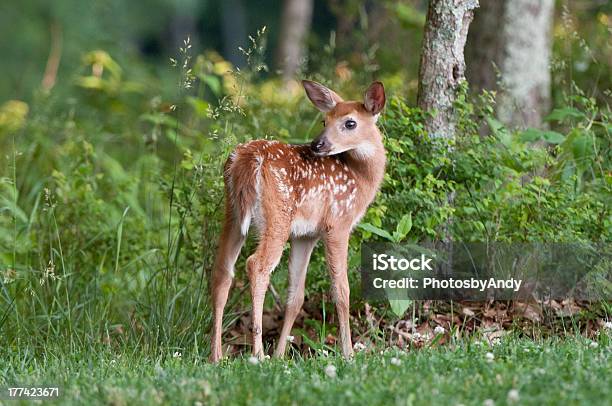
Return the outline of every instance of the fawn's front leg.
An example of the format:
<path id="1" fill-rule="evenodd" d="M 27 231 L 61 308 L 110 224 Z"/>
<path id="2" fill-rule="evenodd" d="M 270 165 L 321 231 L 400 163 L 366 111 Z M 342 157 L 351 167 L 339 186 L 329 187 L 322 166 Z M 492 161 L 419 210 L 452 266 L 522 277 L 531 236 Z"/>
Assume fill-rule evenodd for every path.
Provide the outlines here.
<path id="1" fill-rule="evenodd" d="M 349 313 L 350 295 L 347 272 L 348 244 L 350 232 L 348 228 L 343 230 L 337 229 L 333 229 L 328 232 L 325 241 L 326 260 L 332 281 L 332 292 L 336 305 L 337 315 L 339 322 L 340 340 L 343 356 L 349 359 L 353 353 L 349 319 Z"/>
<path id="2" fill-rule="evenodd" d="M 296 238 L 291 241 L 291 252 L 289 262 L 289 283 L 285 313 L 281 332 L 275 353 L 275 357 L 282 357 L 285 353 L 287 342 L 287 338 L 291 332 L 292 327 L 302 307 L 304 300 L 304 292 L 307 269 L 312 251 L 317 242 L 317 238 Z"/>

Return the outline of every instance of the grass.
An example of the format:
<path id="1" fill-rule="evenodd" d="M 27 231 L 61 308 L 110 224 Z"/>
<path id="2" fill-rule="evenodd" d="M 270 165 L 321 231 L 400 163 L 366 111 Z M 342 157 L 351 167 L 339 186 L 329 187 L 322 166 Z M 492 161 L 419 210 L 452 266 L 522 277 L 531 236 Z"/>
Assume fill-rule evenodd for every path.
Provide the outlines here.
<path id="1" fill-rule="evenodd" d="M 0 355 L 1 387 L 15 382 L 23 385 L 60 384 L 65 392 L 57 404 L 111 404 L 115 405 L 184 404 L 325 404 L 401 404 L 482 405 L 490 398 L 496 405 L 513 403 L 524 404 L 609 404 L 612 394 L 609 378 L 612 371 L 610 336 L 602 334 L 595 343 L 580 337 L 535 341 L 510 337 L 491 347 L 476 341 L 461 342 L 456 345 L 404 352 L 397 349 L 388 349 L 384 352 L 359 353 L 349 363 L 340 358 L 319 356 L 306 359 L 270 360 L 255 364 L 247 357 L 230 359 L 217 366 L 206 363 L 197 355 L 169 353 L 149 358 L 136 348 L 120 352 L 103 347 L 85 351 L 69 352 L 59 347 L 47 350 L 43 356 L 35 357 L 24 350 Z M 330 365 L 335 366 L 335 374 L 331 373 Z M 16 403 L 3 400 L 8 406 Z"/>

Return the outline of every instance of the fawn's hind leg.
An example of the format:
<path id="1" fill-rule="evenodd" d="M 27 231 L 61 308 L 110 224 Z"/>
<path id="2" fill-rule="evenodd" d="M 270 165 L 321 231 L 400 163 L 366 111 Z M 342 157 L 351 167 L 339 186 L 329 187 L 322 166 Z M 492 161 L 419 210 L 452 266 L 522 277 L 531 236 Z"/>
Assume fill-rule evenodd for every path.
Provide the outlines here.
<path id="1" fill-rule="evenodd" d="M 283 324 L 277 347 L 274 354 L 275 357 L 282 357 L 285 353 L 287 342 L 287 338 L 291 332 L 292 327 L 302 307 L 304 300 L 304 292 L 307 269 L 310 259 L 311 254 L 317 242 L 317 238 L 295 238 L 291 240 L 291 250 L 289 262 L 289 283 L 287 299 Z"/>
<path id="2" fill-rule="evenodd" d="M 222 356 L 222 325 L 224 308 L 227 301 L 229 290 L 231 286 L 234 274 L 234 266 L 245 240 L 245 235 L 241 234 L 240 226 L 234 218 L 234 214 L 228 202 L 226 206 L 225 220 L 220 240 L 212 276 L 213 329 L 212 333 L 210 362 L 218 362 Z"/>
<path id="3" fill-rule="evenodd" d="M 263 358 L 264 356 L 262 340 L 262 326 L 263 308 L 265 296 L 268 287 L 271 274 L 281 258 L 284 245 L 288 237 L 288 227 L 280 226 L 276 228 L 270 226 L 262 235 L 258 246 L 254 254 L 247 259 L 247 272 L 249 277 L 252 300 L 252 327 L 251 325 L 253 349 L 252 349 L 253 355 Z M 270 221 L 271 225 L 276 222 Z"/>

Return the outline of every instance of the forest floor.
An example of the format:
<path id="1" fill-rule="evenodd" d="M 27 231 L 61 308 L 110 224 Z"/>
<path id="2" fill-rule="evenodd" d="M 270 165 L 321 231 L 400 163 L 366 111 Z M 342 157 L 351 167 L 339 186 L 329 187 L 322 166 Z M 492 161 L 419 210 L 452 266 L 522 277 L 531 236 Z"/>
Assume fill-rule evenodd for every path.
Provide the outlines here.
<path id="1" fill-rule="evenodd" d="M 592 341 L 581 336 L 540 340 L 505 337 L 493 346 L 481 341 L 467 340 L 443 346 L 434 346 L 408 351 L 391 348 L 384 351 L 368 349 L 358 353 L 349 361 L 333 356 L 321 355 L 304 359 L 297 353 L 285 360 L 266 360 L 261 362 L 249 357 L 232 357 L 217 365 L 208 364 L 200 355 L 171 352 L 154 357 L 145 356 L 138 348 L 120 350 L 101 347 L 87 351 L 71 351 L 60 346 L 46 349 L 44 355 L 34 356 L 28 351 L 9 352 L 5 349 L 0 352 L 0 388 L 10 384 L 29 385 L 59 385 L 61 392 L 60 398 L 43 404 L 133 405 L 176 404 L 194 405 L 207 404 L 369 404 L 505 405 L 611 404 L 612 394 L 610 379 L 612 372 L 612 334 L 607 330 Z M 18 404 L 1 393 L 0 405 Z"/>

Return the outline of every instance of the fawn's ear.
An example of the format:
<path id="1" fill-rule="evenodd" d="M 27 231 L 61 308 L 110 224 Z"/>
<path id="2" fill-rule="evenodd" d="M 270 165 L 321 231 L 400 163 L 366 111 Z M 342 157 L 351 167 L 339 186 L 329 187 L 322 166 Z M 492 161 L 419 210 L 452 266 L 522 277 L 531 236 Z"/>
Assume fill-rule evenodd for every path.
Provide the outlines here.
<path id="1" fill-rule="evenodd" d="M 337 103 L 344 101 L 340 96 L 330 89 L 317 82 L 306 80 L 301 80 L 308 97 L 315 106 L 322 112 L 326 113 L 330 111 L 335 107 Z"/>
<path id="2" fill-rule="evenodd" d="M 367 111 L 374 115 L 378 114 L 383 108 L 385 104 L 386 98 L 383 84 L 378 81 L 371 83 L 365 94 L 364 100 L 364 104 Z"/>

